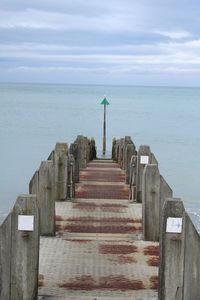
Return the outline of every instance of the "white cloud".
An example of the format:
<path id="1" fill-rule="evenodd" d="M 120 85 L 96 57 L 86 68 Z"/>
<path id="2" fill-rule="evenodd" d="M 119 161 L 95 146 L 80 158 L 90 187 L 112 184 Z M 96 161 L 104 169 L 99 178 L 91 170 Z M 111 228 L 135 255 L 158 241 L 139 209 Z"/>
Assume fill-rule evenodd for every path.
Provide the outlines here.
<path id="1" fill-rule="evenodd" d="M 198 39 L 196 40 L 192 40 L 184 42 L 180 42 L 160 43 L 159 45 L 160 51 L 164 54 L 175 54 L 180 56 L 188 56 L 193 57 L 197 60 L 199 55 L 200 57 L 200 40 Z"/>
<path id="2" fill-rule="evenodd" d="M 115 66 L 113 65 L 108 68 L 106 67 L 89 67 L 91 68 L 83 67 L 68 67 L 50 66 L 44 67 L 38 66 L 27 66 L 11 67 L 4 70 L 4 72 L 12 74 L 14 73 L 19 74 L 27 74 L 28 77 L 30 73 L 31 74 L 54 74 L 52 75 L 59 74 L 68 74 L 70 73 L 76 76 L 86 75 L 88 76 L 101 75 L 110 76 L 114 78 L 118 78 L 126 76 L 130 76 L 138 74 L 143 75 L 150 75 L 154 74 L 154 75 L 158 74 L 163 75 L 200 75 L 200 68 L 193 67 L 189 67 L 185 66 L 180 68 L 175 66 L 159 65 L 141 65 L 119 66 Z"/>
<path id="3" fill-rule="evenodd" d="M 99 68 L 75 67 L 70 67 L 52 66 L 43 67 L 39 66 L 37 67 L 35 66 L 21 66 L 17 67 L 12 67 L 7 69 L 8 72 L 16 72 L 33 73 L 41 72 L 45 73 L 52 72 L 52 73 L 57 72 L 62 73 L 67 72 L 72 72 L 91 73 L 91 71 L 94 72 L 106 72 L 106 70 L 108 69 L 99 67 Z"/>
<path id="4" fill-rule="evenodd" d="M 8 53 L 1 51 L 0 58 L 4 59 L 8 59 L 10 58 L 15 59 L 19 59 L 42 62 L 48 61 L 50 62 L 54 61 L 55 62 L 71 62 L 92 64 L 136 64 L 134 65 L 143 64 L 148 64 L 152 65 L 157 64 L 173 64 L 177 65 L 184 64 L 189 64 L 200 65 L 200 57 L 196 55 L 190 55 L 186 53 L 178 53 L 166 55 L 161 55 L 163 54 L 157 55 L 129 55 L 131 54 L 126 55 L 120 54 L 122 55 L 102 54 L 56 54 L 40 53 L 28 52 L 30 53 L 24 52 Z"/>
<path id="5" fill-rule="evenodd" d="M 81 68 L 89 70 L 91 68 L 105 66 L 109 69 L 111 65 L 113 66 L 127 69 L 127 67 L 134 68 L 138 68 L 138 66 L 145 70 L 145 66 L 151 66 L 151 71 L 155 70 L 155 66 L 163 66 L 171 72 L 174 70 L 181 72 L 190 72 L 194 69 L 200 68 L 200 40 L 194 40 L 192 41 L 182 42 L 178 43 L 176 42 L 152 44 L 150 45 L 129 45 L 108 46 L 96 47 L 67 46 L 64 44 L 40 44 L 36 43 L 14 44 L 6 44 L 1 46 L 0 57 L 2 61 L 6 61 L 13 60 L 19 64 L 23 61 L 27 64 L 43 64 L 51 66 L 53 62 L 62 71 L 63 64 L 67 67 L 71 67 L 72 64 L 76 64 L 75 68 L 77 69 L 77 64 Z"/>
<path id="6" fill-rule="evenodd" d="M 91 15 L 72 14 L 62 13 L 57 13 L 32 9 L 28 9 L 24 11 L 19 11 L 16 15 L 16 11 L 2 11 L 0 14 L 0 28 L 7 29 L 31 29 L 62 30 L 77 30 L 81 31 L 85 30 L 92 31 L 119 32 L 128 31 L 133 32 L 140 28 L 140 21 L 138 17 L 133 18 L 129 15 L 121 13 L 112 13 L 95 16 Z"/>
<path id="7" fill-rule="evenodd" d="M 152 32 L 155 32 L 153 33 L 159 34 L 163 36 L 168 37 L 172 39 L 176 39 L 191 38 L 192 36 L 193 35 L 189 32 L 183 30 L 181 31 L 162 31 L 156 30 Z"/>
<path id="8" fill-rule="evenodd" d="M 32 43 L 18 43 L 14 44 L 2 44 L 1 47 L 1 51 L 3 51 L 7 53 L 11 52 L 14 56 L 16 52 L 35 52 L 33 53 L 39 52 L 56 53 L 65 52 L 63 53 L 70 52 L 68 53 L 80 52 L 85 53 L 83 52 L 92 53 L 96 52 L 101 53 L 109 53 L 111 52 L 116 53 L 116 52 L 120 53 L 121 52 L 132 53 L 138 52 L 136 53 L 147 52 L 145 53 L 157 52 L 159 52 L 155 50 L 159 50 L 159 45 L 143 44 L 145 45 L 137 44 L 128 44 L 106 45 L 99 46 L 93 45 L 94 46 L 77 45 L 71 45 L 59 44 Z"/>

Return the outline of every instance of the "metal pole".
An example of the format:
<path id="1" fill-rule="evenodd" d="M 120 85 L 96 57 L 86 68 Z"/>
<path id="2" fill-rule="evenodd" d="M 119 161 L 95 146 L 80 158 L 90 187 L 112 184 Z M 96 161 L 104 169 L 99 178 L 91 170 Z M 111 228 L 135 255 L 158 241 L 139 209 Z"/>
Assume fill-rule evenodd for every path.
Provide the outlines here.
<path id="1" fill-rule="evenodd" d="M 104 103 L 104 116 L 103 131 L 103 155 L 107 154 L 106 153 L 106 106 Z"/>

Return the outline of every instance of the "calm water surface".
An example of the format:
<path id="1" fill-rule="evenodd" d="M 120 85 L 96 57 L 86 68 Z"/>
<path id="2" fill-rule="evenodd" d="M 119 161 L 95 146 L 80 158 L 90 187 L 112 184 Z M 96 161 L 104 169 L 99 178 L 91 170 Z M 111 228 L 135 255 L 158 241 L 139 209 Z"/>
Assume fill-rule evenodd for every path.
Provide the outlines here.
<path id="1" fill-rule="evenodd" d="M 0 163 L 1 167 L 0 192 L 0 221 L 12 207 L 18 194 L 27 193 L 29 181 L 35 171 L 39 167 L 41 160 L 46 160 L 49 154 L 54 147 L 56 142 L 71 142 L 80 134 L 95 138 L 99 151 L 101 147 L 103 107 L 99 104 L 105 93 L 110 103 L 107 114 L 107 143 L 110 150 L 113 137 L 122 137 L 126 135 L 131 135 L 137 147 L 141 144 L 149 144 L 158 159 L 160 171 L 174 191 L 175 196 L 183 198 L 186 206 L 195 213 L 197 217 L 200 216 L 200 209 L 199 194 L 200 178 L 199 174 L 200 160 L 199 150 L 200 146 L 200 88 L 139 87 L 100 86 L 56 85 L 5 84 L 0 84 L 0 134 L 1 148 Z"/>

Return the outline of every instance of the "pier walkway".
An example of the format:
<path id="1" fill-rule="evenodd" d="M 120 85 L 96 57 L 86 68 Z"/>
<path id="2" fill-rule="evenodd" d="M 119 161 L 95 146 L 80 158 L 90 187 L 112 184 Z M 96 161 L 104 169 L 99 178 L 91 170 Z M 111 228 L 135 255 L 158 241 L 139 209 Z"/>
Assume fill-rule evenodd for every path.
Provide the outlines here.
<path id="1" fill-rule="evenodd" d="M 159 248 L 158 243 L 142 241 L 142 206 L 138 203 L 131 203 L 128 198 L 129 189 L 125 182 L 125 173 L 119 168 L 118 164 L 110 160 L 93 160 L 80 173 L 80 182 L 76 185 L 75 198 L 73 202 L 67 201 L 56 202 L 56 237 L 40 237 L 39 283 L 38 299 L 59 300 L 85 299 L 90 300 L 107 299 L 146 300 L 157 299 L 158 263 Z"/>

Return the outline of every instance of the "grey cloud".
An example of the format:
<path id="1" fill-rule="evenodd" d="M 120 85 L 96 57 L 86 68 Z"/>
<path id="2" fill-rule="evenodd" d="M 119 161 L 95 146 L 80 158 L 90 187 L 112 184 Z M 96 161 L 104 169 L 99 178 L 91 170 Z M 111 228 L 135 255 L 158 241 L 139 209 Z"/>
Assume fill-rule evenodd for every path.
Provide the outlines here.
<path id="1" fill-rule="evenodd" d="M 105 1 L 89 0 L 85 1 L 79 0 L 39 0 L 21 1 L 13 0 L 2 0 L 0 4 L 0 42 L 1 46 L 0 57 L 0 79 L 6 74 L 5 78 L 27 80 L 44 80 L 37 75 L 42 72 L 48 82 L 53 80 L 55 71 L 60 80 L 72 80 L 68 77 L 67 72 L 73 72 L 73 79 L 79 82 L 86 80 L 93 82 L 94 78 L 103 80 L 102 73 L 106 75 L 107 79 L 114 81 L 118 78 L 135 78 L 135 74 L 165 74 L 179 75 L 184 74 L 199 74 L 200 65 L 199 20 L 199 5 L 197 1 L 175 0 L 162 1 L 158 0 L 143 0 L 139 1 L 125 0 L 115 0 Z"/>

